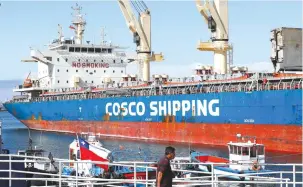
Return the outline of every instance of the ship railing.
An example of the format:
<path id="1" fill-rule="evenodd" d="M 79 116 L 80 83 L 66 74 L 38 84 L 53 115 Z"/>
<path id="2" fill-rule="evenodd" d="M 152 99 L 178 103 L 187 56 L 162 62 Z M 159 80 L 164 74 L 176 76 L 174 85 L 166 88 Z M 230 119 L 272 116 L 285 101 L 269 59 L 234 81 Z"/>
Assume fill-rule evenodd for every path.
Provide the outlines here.
<path id="1" fill-rule="evenodd" d="M 152 180 L 149 172 L 151 168 L 154 172 L 158 169 L 152 164 L 157 164 L 154 162 L 143 162 L 123 161 L 110 163 L 106 162 L 78 161 L 62 159 L 54 159 L 58 167 L 58 173 L 46 173 L 27 171 L 22 171 L 15 168 L 14 163 L 19 163 L 24 164 L 28 162 L 33 162 L 33 160 L 16 160 L 15 157 L 28 158 L 38 158 L 43 159 L 43 157 L 32 157 L 17 155 L 6 155 L 2 154 L 0 157 L 0 163 L 7 163 L 8 161 L 8 169 L 3 169 L 4 164 L 2 166 L 0 173 L 5 173 L 8 175 L 0 177 L 0 181 L 5 180 L 9 182 L 9 186 L 12 186 L 13 181 L 19 180 L 28 181 L 39 181 L 45 183 L 46 185 L 55 182 L 60 187 L 67 184 L 70 186 L 96 185 L 113 186 L 124 184 L 132 184 L 135 186 L 139 184 L 147 186 L 155 186 L 156 179 L 154 177 Z M 180 186 L 184 185 L 189 186 L 203 186 L 210 185 L 213 187 L 226 184 L 277 184 L 281 186 L 295 186 L 302 185 L 302 170 L 303 164 L 260 164 L 258 165 L 267 167 L 265 171 L 261 170 L 256 173 L 247 173 L 243 174 L 239 173 L 229 173 L 219 174 L 215 172 L 217 166 L 226 167 L 232 165 L 240 165 L 235 163 L 203 163 L 191 162 L 179 163 L 172 163 L 172 168 L 183 168 L 181 169 L 173 169 L 177 177 L 173 178 L 174 186 Z M 94 177 L 87 175 L 81 175 L 83 164 L 106 164 L 110 166 L 118 168 L 120 166 L 132 168 L 133 174 L 133 179 L 122 179 L 112 178 L 110 179 Z M 63 169 L 67 167 L 74 170 L 79 175 L 63 175 Z M 24 177 L 25 174 L 30 174 L 41 175 L 43 176 L 28 178 Z M 141 168 L 141 172 L 145 172 L 146 177 L 143 177 L 137 173 L 137 168 Z M 237 181 L 230 181 L 225 178 L 236 177 L 240 179 Z M 197 171 L 202 166 L 206 166 L 208 171 Z M 45 161 L 39 161 L 39 163 L 50 162 L 44 157 Z M 3 160 L 3 157 L 9 157 L 9 160 Z M 248 180 L 242 180 L 243 178 Z"/>
<path id="2" fill-rule="evenodd" d="M 230 92 L 236 92 L 243 91 L 248 92 L 260 90 L 272 90 L 295 89 L 302 89 L 302 79 L 292 79 L 292 81 L 287 82 L 277 81 L 273 82 L 269 81 L 265 83 L 262 83 L 255 81 L 238 82 L 235 85 L 233 82 L 229 82 L 229 84 L 213 84 L 195 83 L 184 85 L 172 85 L 160 86 L 159 91 L 156 91 L 155 87 L 146 88 L 136 87 L 139 88 L 131 91 L 132 92 L 121 94 L 112 92 L 111 95 L 104 90 L 97 90 L 85 93 L 86 92 L 68 93 L 69 92 L 57 93 L 61 95 L 45 95 L 37 97 L 27 98 L 10 101 L 13 102 L 28 102 L 32 101 L 36 102 L 47 101 L 82 99 L 105 98 L 115 96 L 115 97 L 136 96 L 166 95 L 186 94 L 207 93 Z M 127 91 L 130 90 L 126 87 L 121 88 L 110 88 L 111 91 L 119 90 L 123 90 Z"/>

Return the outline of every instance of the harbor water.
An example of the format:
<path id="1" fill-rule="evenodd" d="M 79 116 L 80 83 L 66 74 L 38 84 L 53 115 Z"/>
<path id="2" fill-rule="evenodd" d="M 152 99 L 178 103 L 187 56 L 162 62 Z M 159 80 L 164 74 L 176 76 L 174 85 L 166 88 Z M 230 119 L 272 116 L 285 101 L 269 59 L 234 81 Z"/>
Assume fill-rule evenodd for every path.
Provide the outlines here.
<path id="1" fill-rule="evenodd" d="M 15 153 L 19 150 L 28 148 L 29 137 L 31 137 L 34 146 L 38 148 L 43 148 L 46 152 L 46 157 L 50 151 L 56 158 L 68 158 L 68 145 L 76 138 L 74 135 L 61 133 L 36 131 L 30 130 L 12 116 L 7 112 L 0 112 L 0 119 L 3 123 L 3 139 L 4 147 L 10 150 L 11 153 Z M 140 159 L 148 161 L 157 161 L 163 154 L 166 146 L 170 145 L 175 147 L 177 156 L 188 156 L 189 152 L 191 149 L 222 157 L 228 157 L 228 152 L 227 147 L 222 147 L 190 145 L 171 143 L 164 143 L 131 141 L 100 137 L 103 146 L 110 150 L 117 150 L 122 148 L 133 154 L 120 155 L 117 159 L 125 160 Z M 277 152 L 266 152 L 266 163 L 302 163 L 302 154 L 289 154 Z M 302 181 L 302 175 L 297 175 L 297 181 Z M 284 170 L 292 171 L 292 167 L 284 168 L 283 169 Z M 283 168 L 267 168 L 270 169 L 281 170 Z M 302 171 L 302 168 L 295 168 L 298 170 Z M 277 185 L 266 185 L 260 186 L 275 186 Z M 231 186 L 242 186 L 240 185 L 228 185 Z M 218 185 L 222 187 L 227 185 Z M 293 175 L 289 175 L 290 179 Z"/>

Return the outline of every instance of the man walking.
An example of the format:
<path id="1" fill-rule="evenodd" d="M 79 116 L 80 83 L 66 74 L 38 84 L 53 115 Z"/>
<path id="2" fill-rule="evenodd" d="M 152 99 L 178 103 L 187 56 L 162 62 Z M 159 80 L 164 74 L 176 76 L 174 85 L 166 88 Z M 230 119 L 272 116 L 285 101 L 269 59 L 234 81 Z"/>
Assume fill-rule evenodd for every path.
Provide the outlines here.
<path id="1" fill-rule="evenodd" d="M 174 177 L 174 175 L 171 169 L 170 163 L 170 159 L 171 160 L 175 158 L 175 148 L 174 148 L 170 146 L 168 147 L 166 147 L 165 152 L 165 156 L 164 156 L 159 160 L 157 168 L 157 187 L 172 187 L 172 180 Z"/>

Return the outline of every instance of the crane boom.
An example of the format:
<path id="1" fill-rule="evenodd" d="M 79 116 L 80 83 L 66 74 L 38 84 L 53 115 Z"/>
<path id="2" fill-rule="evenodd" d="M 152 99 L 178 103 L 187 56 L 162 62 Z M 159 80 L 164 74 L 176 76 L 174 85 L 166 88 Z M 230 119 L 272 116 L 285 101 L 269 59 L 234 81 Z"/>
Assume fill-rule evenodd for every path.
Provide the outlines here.
<path id="1" fill-rule="evenodd" d="M 138 34 L 142 42 L 143 42 L 143 46 L 150 46 L 148 38 L 147 38 L 143 28 L 142 27 L 142 26 L 134 16 L 134 15 L 131 10 L 132 10 L 130 4 L 128 0 L 118 0 L 121 10 L 126 20 L 128 26 L 130 30 L 133 34 Z M 149 12 L 147 9 L 146 14 L 146 16 L 150 18 Z M 146 52 L 150 52 L 150 49 L 149 51 Z"/>
<path id="2" fill-rule="evenodd" d="M 143 61 L 142 67 L 139 67 L 139 76 L 145 81 L 149 81 L 150 75 L 150 61 L 160 61 L 164 60 L 162 54 L 154 54 L 151 50 L 151 17 L 150 12 L 146 6 L 143 11 L 139 12 L 139 18 L 141 18 L 137 20 L 134 15 L 129 0 L 118 0 L 118 3 L 126 22 L 129 29 L 133 34 L 134 38 L 134 42 L 135 42 L 137 46 L 137 50 L 136 51 L 138 55 L 139 65 L 141 61 L 142 63 Z"/>
<path id="3" fill-rule="evenodd" d="M 208 27 L 212 34 L 212 42 L 199 42 L 198 49 L 202 51 L 214 51 L 214 69 L 215 73 L 220 74 L 227 74 L 227 52 L 233 48 L 228 44 L 229 37 L 228 28 L 228 4 L 227 0 L 215 0 L 211 2 L 208 0 L 204 0 L 204 4 L 202 4 L 201 0 L 196 0 L 196 6 L 199 12 L 203 17 Z"/>

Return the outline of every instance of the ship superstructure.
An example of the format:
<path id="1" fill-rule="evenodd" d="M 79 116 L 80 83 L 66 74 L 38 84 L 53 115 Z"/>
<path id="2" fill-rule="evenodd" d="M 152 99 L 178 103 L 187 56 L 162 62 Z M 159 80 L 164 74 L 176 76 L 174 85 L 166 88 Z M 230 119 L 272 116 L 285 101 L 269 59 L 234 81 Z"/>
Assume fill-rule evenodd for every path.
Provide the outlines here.
<path id="1" fill-rule="evenodd" d="M 36 62 L 38 65 L 38 73 L 37 78 L 27 78 L 24 85 L 14 91 L 31 91 L 36 96 L 44 91 L 70 91 L 80 89 L 85 89 L 93 87 L 97 85 L 106 84 L 116 84 L 126 73 L 127 59 L 122 47 L 116 46 L 103 40 L 98 44 L 91 44 L 89 40 L 83 43 L 83 38 L 86 22 L 81 12 L 81 7 L 78 6 L 74 8 L 75 13 L 72 25 L 68 28 L 74 30 L 75 36 L 69 38 L 63 36 L 62 28 L 59 24 L 58 38 L 53 40 L 51 44 L 49 44 L 47 50 L 41 51 L 38 49 L 31 49 L 30 54 L 30 59 L 22 60 L 26 62 Z"/>
<path id="2" fill-rule="evenodd" d="M 154 54 L 149 49 L 148 54 L 139 55 L 144 52 L 140 47 L 137 57 L 145 59 L 143 66 L 143 76 L 129 75 L 125 72 L 127 58 L 125 54 L 117 51 L 118 47 L 103 43 L 99 45 L 82 44 L 85 22 L 82 16 L 78 16 L 74 22 L 75 38 L 65 39 L 61 36 L 51 44 L 49 50 L 42 52 L 35 50 L 31 50 L 31 58 L 38 62 L 39 70 L 38 79 L 34 80 L 26 79 L 25 83 L 14 90 L 28 94 L 16 97 L 4 104 L 7 110 L 23 123 L 31 129 L 39 130 L 74 133 L 92 132 L 104 137 L 124 138 L 140 140 L 169 141 L 200 144 L 223 145 L 230 141 L 235 139 L 235 134 L 244 134 L 255 137 L 270 150 L 293 152 L 302 152 L 302 83 L 303 77 L 302 68 L 294 66 L 290 69 L 286 68 L 288 63 L 283 64 L 280 49 L 292 49 L 293 47 L 284 46 L 279 43 L 279 50 L 276 45 L 274 50 L 278 56 L 270 55 L 274 65 L 278 62 L 284 68 L 271 73 L 250 72 L 247 67 L 225 66 L 227 51 L 216 47 L 217 43 L 227 46 L 226 41 L 213 41 L 213 43 L 200 43 L 200 47 L 207 51 L 214 51 L 218 63 L 213 66 L 199 65 L 194 70 L 194 76 L 174 78 L 165 75 L 153 75 L 149 78 L 149 63 Z M 295 55 L 302 46 L 302 37 L 295 40 L 282 42 L 286 45 L 295 46 Z M 128 6 L 119 0 L 119 5 L 123 5 L 122 9 L 131 15 Z M 217 27 L 215 23 L 218 18 L 210 19 L 210 28 Z M 140 42 L 141 35 L 134 34 L 135 42 Z M 288 60 L 292 57 L 285 55 L 289 50 L 284 50 L 283 54 Z M 302 32 L 302 29 L 290 29 L 294 32 Z M 285 69 L 293 71 L 285 73 Z M 270 38 L 273 44 L 275 38 Z M 223 14 L 227 9 L 222 8 Z M 224 73 L 229 70 L 229 74 Z"/>

